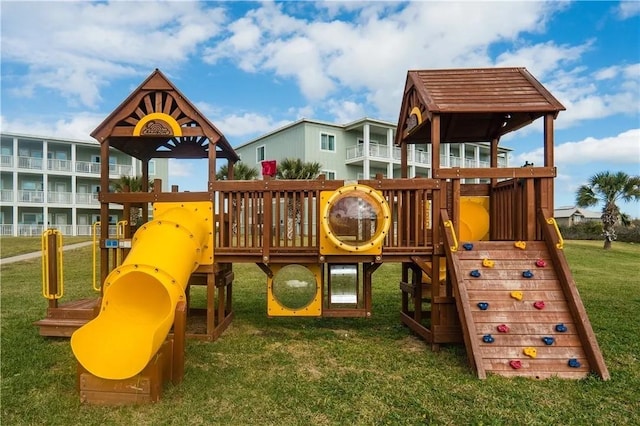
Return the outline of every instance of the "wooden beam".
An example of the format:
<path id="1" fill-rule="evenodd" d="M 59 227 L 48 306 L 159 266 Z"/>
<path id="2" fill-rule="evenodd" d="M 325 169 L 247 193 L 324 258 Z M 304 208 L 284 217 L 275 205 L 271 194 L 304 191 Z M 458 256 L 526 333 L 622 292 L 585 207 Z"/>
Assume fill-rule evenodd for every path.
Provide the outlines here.
<path id="1" fill-rule="evenodd" d="M 489 168 L 464 168 L 455 167 L 443 169 L 434 170 L 434 178 L 439 179 L 483 178 L 494 178 L 498 179 L 519 178 L 539 178 L 550 177 L 552 178 L 556 176 L 556 171 L 555 167 L 527 167 L 505 168 L 499 168 L 495 169 Z"/>

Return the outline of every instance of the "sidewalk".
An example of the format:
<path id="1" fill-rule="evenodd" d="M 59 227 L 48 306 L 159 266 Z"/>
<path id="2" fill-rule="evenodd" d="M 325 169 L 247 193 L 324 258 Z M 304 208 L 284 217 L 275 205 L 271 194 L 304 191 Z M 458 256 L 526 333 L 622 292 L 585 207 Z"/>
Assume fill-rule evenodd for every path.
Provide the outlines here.
<path id="1" fill-rule="evenodd" d="M 11 263 L 38 258 L 42 256 L 41 250 L 36 252 L 28 253 L 20 255 L 0 259 L 0 266 Z M 79 243 L 63 246 L 63 251 L 66 251 L 81 248 L 87 246 L 89 246 L 94 243 L 91 240 L 86 242 Z"/>

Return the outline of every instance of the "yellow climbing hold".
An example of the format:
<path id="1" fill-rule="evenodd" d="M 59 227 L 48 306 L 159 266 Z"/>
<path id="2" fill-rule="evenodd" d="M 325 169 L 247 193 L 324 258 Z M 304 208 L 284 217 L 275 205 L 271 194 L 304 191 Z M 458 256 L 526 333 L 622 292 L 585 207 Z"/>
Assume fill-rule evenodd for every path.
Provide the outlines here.
<path id="1" fill-rule="evenodd" d="M 484 259 L 483 260 L 482 265 L 485 267 L 491 268 L 494 267 L 495 263 L 494 261 L 486 258 Z"/>
<path id="2" fill-rule="evenodd" d="M 526 242 L 524 241 L 518 241 L 514 243 L 515 247 L 519 248 L 523 250 L 526 248 Z"/>
<path id="3" fill-rule="evenodd" d="M 512 291 L 510 294 L 511 297 L 519 301 L 523 299 L 523 292 L 521 291 Z"/>
<path id="4" fill-rule="evenodd" d="M 524 347 L 523 353 L 527 356 L 531 358 L 536 358 L 537 354 L 537 351 L 535 347 L 526 347 L 525 349 Z"/>

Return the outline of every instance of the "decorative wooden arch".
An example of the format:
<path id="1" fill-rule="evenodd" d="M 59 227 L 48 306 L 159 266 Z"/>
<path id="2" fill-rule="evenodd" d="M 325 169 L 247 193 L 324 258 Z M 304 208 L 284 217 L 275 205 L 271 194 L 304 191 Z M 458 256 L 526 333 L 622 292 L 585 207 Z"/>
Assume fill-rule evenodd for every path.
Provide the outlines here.
<path id="1" fill-rule="evenodd" d="M 150 158 L 174 158 L 178 159 L 209 158 L 209 182 L 215 180 L 216 158 L 226 158 L 231 166 L 240 159 L 222 133 L 174 86 L 160 70 L 157 69 L 115 109 L 91 134 L 103 147 L 103 157 L 108 155 L 108 148 L 113 147 L 143 162 L 143 175 Z M 103 158 L 103 167 L 108 166 L 108 158 Z"/>

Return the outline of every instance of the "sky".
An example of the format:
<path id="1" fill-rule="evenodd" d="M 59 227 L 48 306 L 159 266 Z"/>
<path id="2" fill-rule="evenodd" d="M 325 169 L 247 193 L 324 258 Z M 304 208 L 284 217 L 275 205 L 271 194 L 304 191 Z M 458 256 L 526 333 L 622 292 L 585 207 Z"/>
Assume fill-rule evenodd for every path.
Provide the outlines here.
<path id="1" fill-rule="evenodd" d="M 4 131 L 40 136 L 91 140 L 90 133 L 157 67 L 226 137 L 234 147 L 303 117 L 342 124 L 366 117 L 397 123 L 407 71 L 413 69 L 525 66 L 566 108 L 555 121 L 555 160 L 558 171 L 555 187 L 555 207 L 575 204 L 575 190 L 597 172 L 608 171 L 640 175 L 640 1 L 492 1 L 444 2 L 352 1 L 240 2 L 142 1 L 0 1 L 1 29 L 0 128 Z M 524 129 L 503 137 L 500 144 L 513 150 L 509 165 L 542 164 L 542 123 L 540 119 Z M 206 162 L 170 160 L 170 182 L 185 190 L 206 190 Z M 640 219 L 640 203 L 620 203 L 623 212 Z"/>

